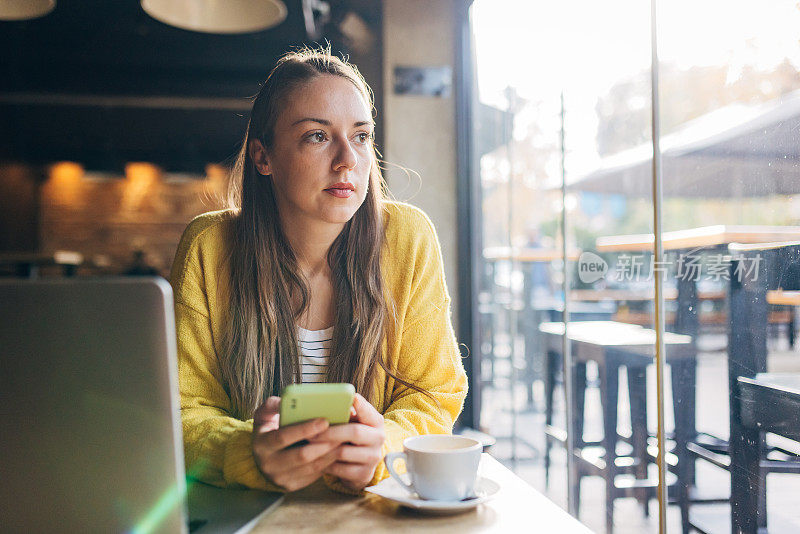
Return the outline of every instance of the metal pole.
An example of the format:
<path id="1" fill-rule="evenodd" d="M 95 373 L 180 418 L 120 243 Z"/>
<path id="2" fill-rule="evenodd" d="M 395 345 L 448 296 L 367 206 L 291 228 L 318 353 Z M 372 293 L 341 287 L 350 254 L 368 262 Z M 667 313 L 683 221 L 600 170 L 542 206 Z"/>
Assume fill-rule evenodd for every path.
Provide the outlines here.
<path id="1" fill-rule="evenodd" d="M 509 164 L 508 200 L 508 231 L 510 258 L 509 300 L 508 316 L 510 379 L 510 386 L 509 390 L 511 407 L 511 456 L 512 464 L 515 470 L 518 462 L 517 447 L 517 414 L 515 389 L 517 378 L 515 364 L 515 351 L 517 331 L 517 321 L 516 304 L 517 296 L 514 286 L 514 275 L 518 269 L 518 262 L 516 258 L 514 243 L 514 166 L 513 133 L 514 121 L 517 105 L 517 97 L 516 92 L 512 87 L 508 87 L 505 92 L 508 99 L 508 114 L 506 120 L 507 156 Z"/>
<path id="2" fill-rule="evenodd" d="M 481 183 L 475 163 L 475 147 L 473 139 L 473 110 L 476 102 L 473 81 L 475 73 L 470 21 L 469 17 L 471 0 L 455 6 L 458 25 L 456 46 L 458 62 L 456 71 L 457 175 L 458 259 L 458 338 L 468 348 L 462 356 L 464 364 L 467 369 L 469 390 L 459 422 L 461 426 L 480 429 L 481 397 L 481 364 L 482 358 L 480 320 L 478 316 L 479 269 L 483 269 L 481 226 Z"/>
<path id="3" fill-rule="evenodd" d="M 563 308 L 564 334 L 562 340 L 562 364 L 564 377 L 565 414 L 567 434 L 566 442 L 568 491 L 567 496 L 569 513 L 577 517 L 578 513 L 577 507 L 576 490 L 578 479 L 575 465 L 574 444 L 576 438 L 573 434 L 573 424 L 574 405 L 571 346 L 568 340 L 569 310 L 569 288 L 566 216 L 566 182 L 565 159 L 565 113 L 564 94 L 562 90 L 560 97 L 560 143 L 562 191 L 561 218 L 563 273 L 562 288 L 564 299 Z"/>
<path id="4" fill-rule="evenodd" d="M 657 458 L 658 476 L 659 534 L 666 534 L 666 516 L 667 494 L 665 451 L 664 375 L 665 361 L 664 335 L 665 329 L 663 290 L 663 272 L 660 267 L 663 263 L 663 253 L 661 215 L 662 185 L 660 143 L 658 55 L 657 44 L 657 12 L 656 0 L 651 0 L 651 79 L 652 119 L 651 123 L 653 152 L 652 169 L 652 182 L 654 249 L 653 264 L 655 279 L 655 326 L 656 336 L 655 357 L 657 392 L 657 436 L 658 454 Z M 683 399 L 674 399 L 673 402 L 681 402 Z"/>

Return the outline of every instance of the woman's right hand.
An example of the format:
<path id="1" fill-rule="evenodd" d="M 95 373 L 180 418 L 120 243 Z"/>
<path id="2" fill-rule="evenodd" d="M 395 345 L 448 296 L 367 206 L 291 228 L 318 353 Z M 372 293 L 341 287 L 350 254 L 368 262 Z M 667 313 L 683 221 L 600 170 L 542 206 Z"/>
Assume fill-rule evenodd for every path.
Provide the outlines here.
<path id="1" fill-rule="evenodd" d="M 278 419 L 279 415 L 280 397 L 272 396 L 254 412 L 254 421 L 252 447 L 255 460 L 258 467 L 267 480 L 288 491 L 294 491 L 309 485 L 322 476 L 324 470 L 336 461 L 339 443 L 314 443 L 291 447 L 296 443 L 316 437 L 328 428 L 328 422 L 323 418 L 280 428 Z"/>

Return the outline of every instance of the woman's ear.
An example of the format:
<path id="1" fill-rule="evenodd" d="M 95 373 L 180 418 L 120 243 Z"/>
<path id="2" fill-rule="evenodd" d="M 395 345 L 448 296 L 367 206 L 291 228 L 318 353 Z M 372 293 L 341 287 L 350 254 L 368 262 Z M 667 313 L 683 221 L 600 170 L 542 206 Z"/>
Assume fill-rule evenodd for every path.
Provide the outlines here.
<path id="1" fill-rule="evenodd" d="M 251 139 L 248 144 L 248 151 L 257 171 L 262 175 L 267 176 L 272 174 L 271 168 L 268 159 L 266 149 L 259 139 Z"/>

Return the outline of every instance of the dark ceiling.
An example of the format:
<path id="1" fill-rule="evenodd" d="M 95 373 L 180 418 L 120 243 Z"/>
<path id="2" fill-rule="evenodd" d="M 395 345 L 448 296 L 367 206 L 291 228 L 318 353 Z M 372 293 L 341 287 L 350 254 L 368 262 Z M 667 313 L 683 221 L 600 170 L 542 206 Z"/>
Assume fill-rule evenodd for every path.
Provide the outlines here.
<path id="1" fill-rule="evenodd" d="M 285 0 L 289 15 L 281 25 L 265 31 L 235 35 L 218 35 L 192 32 L 168 26 L 149 17 L 135 0 L 59 0 L 54 11 L 41 19 L 0 24 L 0 73 L 0 159 L 38 164 L 61 160 L 77 161 L 92 169 L 119 171 L 127 161 L 151 161 L 171 171 L 200 172 L 207 162 L 224 162 L 236 153 L 246 126 L 250 96 L 254 95 L 276 59 L 290 48 L 329 40 L 335 52 L 353 54 L 347 38 L 337 25 L 347 14 L 355 14 L 378 35 L 380 29 L 380 2 L 376 0 L 329 1 L 330 17 L 318 17 L 309 25 L 303 11 L 320 2 L 305 0 Z M 380 80 L 379 48 L 358 63 L 369 81 Z"/>

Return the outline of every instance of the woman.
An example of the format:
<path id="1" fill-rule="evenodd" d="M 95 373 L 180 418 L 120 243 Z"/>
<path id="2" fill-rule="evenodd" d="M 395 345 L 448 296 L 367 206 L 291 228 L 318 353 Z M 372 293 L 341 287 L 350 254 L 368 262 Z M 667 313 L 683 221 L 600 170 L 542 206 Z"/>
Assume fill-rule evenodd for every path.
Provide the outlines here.
<path id="1" fill-rule="evenodd" d="M 180 243 L 172 271 L 179 353 L 179 374 L 185 455 L 188 473 L 208 483 L 287 491 L 303 488 L 322 476 L 333 489 L 355 493 L 387 476 L 382 460 L 388 451 L 402 450 L 402 440 L 410 435 L 451 432 L 466 395 L 466 379 L 450 321 L 449 302 L 437 239 L 429 219 L 417 208 L 382 199 L 382 181 L 374 148 L 371 92 L 355 67 L 330 55 L 330 50 L 306 50 L 288 54 L 278 62 L 256 97 L 243 146 L 232 179 L 231 209 L 202 215 L 190 223 Z M 281 387 L 301 381 L 351 382 L 357 390 L 350 423 L 329 428 L 323 419 L 279 429 L 277 413 Z"/>

